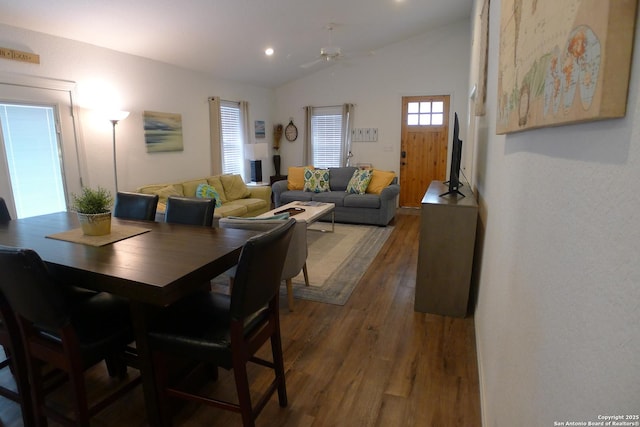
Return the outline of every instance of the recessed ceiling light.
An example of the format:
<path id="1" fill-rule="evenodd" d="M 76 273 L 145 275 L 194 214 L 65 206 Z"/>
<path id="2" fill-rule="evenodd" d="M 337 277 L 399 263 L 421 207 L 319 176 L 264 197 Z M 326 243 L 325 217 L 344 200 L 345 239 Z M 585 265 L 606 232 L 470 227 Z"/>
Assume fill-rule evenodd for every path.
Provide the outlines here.
<path id="1" fill-rule="evenodd" d="M 265 54 L 268 56 L 270 56 L 274 54 L 274 49 L 272 48 L 268 48 L 265 50 Z"/>

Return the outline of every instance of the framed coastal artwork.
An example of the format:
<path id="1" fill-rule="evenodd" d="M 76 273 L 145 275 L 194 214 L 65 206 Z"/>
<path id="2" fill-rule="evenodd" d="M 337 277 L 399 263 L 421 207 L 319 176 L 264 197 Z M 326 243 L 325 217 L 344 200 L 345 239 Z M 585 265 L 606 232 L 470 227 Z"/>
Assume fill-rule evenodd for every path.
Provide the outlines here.
<path id="1" fill-rule="evenodd" d="M 181 114 L 148 111 L 144 111 L 143 117 L 145 144 L 148 152 L 183 151 L 182 122 Z"/>
<path id="2" fill-rule="evenodd" d="M 542 127 L 620 117 L 625 115 L 634 34 L 637 0 L 502 0 L 498 73 L 498 105 L 496 133 L 501 134 Z"/>
<path id="3" fill-rule="evenodd" d="M 259 139 L 264 138 L 266 137 L 265 121 L 259 120 L 254 122 L 255 132 L 255 138 Z"/>

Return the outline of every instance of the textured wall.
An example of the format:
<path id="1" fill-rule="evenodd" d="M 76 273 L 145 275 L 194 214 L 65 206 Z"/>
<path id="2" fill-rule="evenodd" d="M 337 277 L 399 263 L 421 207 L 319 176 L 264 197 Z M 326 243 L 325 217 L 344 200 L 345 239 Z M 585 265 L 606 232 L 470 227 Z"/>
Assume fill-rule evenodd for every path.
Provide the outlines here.
<path id="1" fill-rule="evenodd" d="M 477 121 L 474 174 L 481 207 L 481 263 L 478 268 L 480 281 L 476 314 L 477 345 L 485 426 L 551 426 L 556 421 L 597 421 L 597 415 L 638 414 L 640 410 L 640 227 L 639 221 L 640 195 L 634 184 L 640 182 L 640 57 L 635 49 L 626 118 L 523 132 L 506 136 L 495 136 L 497 69 L 500 9 L 500 0 L 491 0 L 491 19 L 487 116 Z M 636 33 L 636 48 L 640 41 Z"/>

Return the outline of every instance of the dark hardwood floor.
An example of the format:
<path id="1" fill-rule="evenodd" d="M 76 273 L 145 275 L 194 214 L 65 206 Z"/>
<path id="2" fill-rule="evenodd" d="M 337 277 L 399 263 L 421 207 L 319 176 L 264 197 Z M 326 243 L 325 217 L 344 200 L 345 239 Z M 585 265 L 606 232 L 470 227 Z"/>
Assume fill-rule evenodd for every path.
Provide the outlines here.
<path id="1" fill-rule="evenodd" d="M 419 210 L 400 209 L 393 223 L 394 231 L 344 307 L 300 300 L 296 300 L 296 310 L 290 313 L 286 308 L 286 299 L 282 301 L 281 321 L 289 406 L 281 409 L 274 395 L 258 418 L 257 426 L 378 426 L 382 427 L 409 426 L 480 426 L 480 408 L 473 318 L 451 318 L 413 312 L 413 306 L 419 231 Z M 91 423 L 95 426 L 147 426 L 141 390 L 139 386 L 127 398 L 105 409 Z M 239 415 L 199 405 L 187 404 L 174 417 L 176 426 L 241 426 Z M 19 407 L 0 397 L 0 426 L 13 427 L 22 425 Z M 206 386 L 207 391 L 235 399 L 232 373 L 221 370 L 218 382 Z M 102 364 L 87 374 L 88 388 L 97 390 L 110 382 Z M 264 386 L 272 377 L 257 366 L 250 375 L 257 388 Z M 8 383 L 12 381 L 9 374 L 2 373 L 0 382 Z M 270 349 L 267 345 L 262 354 L 267 355 Z"/>

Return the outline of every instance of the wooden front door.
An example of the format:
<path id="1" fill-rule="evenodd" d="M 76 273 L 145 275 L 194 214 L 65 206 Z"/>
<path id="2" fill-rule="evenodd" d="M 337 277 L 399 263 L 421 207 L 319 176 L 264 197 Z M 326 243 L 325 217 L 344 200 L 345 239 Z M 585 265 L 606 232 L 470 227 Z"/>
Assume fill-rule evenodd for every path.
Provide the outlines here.
<path id="1" fill-rule="evenodd" d="M 411 96 L 402 98 L 402 106 L 400 190 L 399 204 L 403 207 L 420 207 L 422 199 L 432 180 L 445 181 L 448 153 L 449 95 L 441 96 Z"/>

